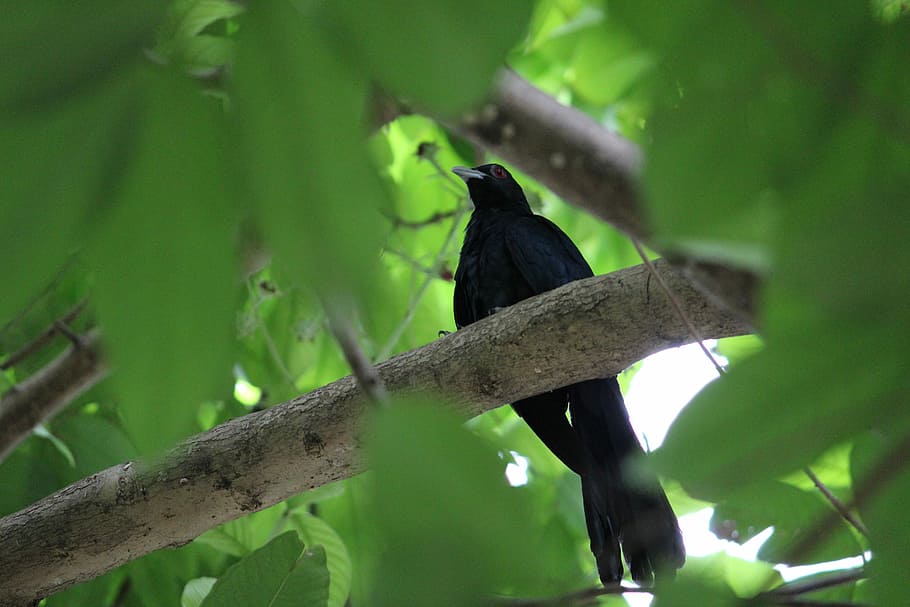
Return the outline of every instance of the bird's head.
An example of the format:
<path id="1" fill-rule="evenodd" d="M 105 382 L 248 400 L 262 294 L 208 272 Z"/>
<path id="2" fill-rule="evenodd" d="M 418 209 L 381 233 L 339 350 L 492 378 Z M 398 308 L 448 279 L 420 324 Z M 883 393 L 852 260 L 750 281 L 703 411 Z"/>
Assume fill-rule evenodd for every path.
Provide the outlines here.
<path id="1" fill-rule="evenodd" d="M 472 202 L 477 209 L 508 208 L 519 208 L 531 210 L 521 187 L 504 167 L 498 164 L 486 164 L 471 168 L 457 166 L 452 169 L 467 185 Z"/>

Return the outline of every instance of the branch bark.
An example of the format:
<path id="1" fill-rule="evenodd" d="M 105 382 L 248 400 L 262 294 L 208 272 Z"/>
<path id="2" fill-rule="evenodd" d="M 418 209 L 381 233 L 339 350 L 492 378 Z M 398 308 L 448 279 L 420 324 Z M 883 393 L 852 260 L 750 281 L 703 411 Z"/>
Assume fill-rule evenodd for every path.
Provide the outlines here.
<path id="1" fill-rule="evenodd" d="M 20 605 L 97 576 L 156 549 L 183 545 L 210 528 L 302 492 L 361 471 L 358 419 L 366 401 L 354 378 L 349 376 L 279 406 L 229 421 L 205 433 L 190 438 L 162 456 L 114 466 L 71 485 L 17 513 L 0 519 L 0 605 Z M 402 354 L 376 367 L 391 396 L 417 392 L 450 405 L 466 416 L 473 416 L 508 402 L 581 380 L 614 374 L 651 353 L 691 341 L 689 334 L 643 265 L 577 282 L 519 304 L 424 347 Z M 691 321 L 706 338 L 745 334 L 749 327 L 713 304 L 664 262 L 656 264 L 678 297 Z"/>
<path id="2" fill-rule="evenodd" d="M 105 376 L 107 372 L 98 348 L 98 331 L 92 331 L 81 338 L 81 343 L 74 345 L 45 367 L 8 391 L 0 399 L 0 462 L 38 425 L 55 414 L 70 402 Z"/>
<path id="3" fill-rule="evenodd" d="M 476 112 L 470 112 L 455 120 L 437 115 L 433 117 L 468 140 L 494 153 L 532 176 L 566 201 L 604 220 L 635 239 L 645 242 L 653 242 L 646 214 L 641 206 L 638 185 L 643 165 L 643 155 L 637 145 L 608 130 L 577 109 L 563 105 L 513 72 L 502 71 L 490 101 Z M 674 256 L 670 261 L 686 270 L 686 274 L 700 290 L 755 327 L 755 293 L 759 280 L 751 272 L 729 268 L 716 264 Z"/>

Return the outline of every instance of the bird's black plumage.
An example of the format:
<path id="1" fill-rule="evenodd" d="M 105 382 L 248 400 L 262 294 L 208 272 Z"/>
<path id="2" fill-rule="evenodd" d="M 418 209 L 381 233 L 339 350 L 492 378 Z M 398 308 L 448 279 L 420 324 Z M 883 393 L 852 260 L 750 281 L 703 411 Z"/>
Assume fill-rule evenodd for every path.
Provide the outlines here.
<path id="1" fill-rule="evenodd" d="M 581 477 L 586 522 L 601 581 L 607 584 L 619 581 L 623 574 L 620 546 L 635 582 L 651 584 L 655 573 L 674 572 L 685 561 L 685 552 L 675 516 L 655 476 L 637 470 L 633 473 L 626 464 L 644 453 L 632 429 L 616 377 L 584 381 L 513 403 L 513 407 L 555 455 Z M 470 169 L 460 166 L 452 170 L 465 181 L 475 207 L 467 227 L 455 277 L 454 310 L 456 325 L 460 328 L 481 319 L 501 308 L 578 279 L 590 277 L 594 274 L 573 242 L 551 221 L 533 213 L 520 186 L 502 165 L 489 164 Z M 568 408 L 572 423 L 565 417 Z"/>

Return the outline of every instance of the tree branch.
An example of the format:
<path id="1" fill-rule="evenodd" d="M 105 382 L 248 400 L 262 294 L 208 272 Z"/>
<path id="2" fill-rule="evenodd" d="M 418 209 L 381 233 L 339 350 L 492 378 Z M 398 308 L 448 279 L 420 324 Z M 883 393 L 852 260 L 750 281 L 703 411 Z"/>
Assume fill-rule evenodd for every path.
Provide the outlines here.
<path id="1" fill-rule="evenodd" d="M 530 175 L 566 201 L 604 220 L 635 239 L 645 242 L 651 241 L 651 234 L 639 199 L 638 184 L 643 163 L 643 154 L 635 144 L 608 130 L 577 109 L 563 105 L 511 71 L 502 71 L 489 103 L 477 111 L 468 113 L 455 120 L 440 116 L 434 117 L 465 138 L 503 158 Z M 754 326 L 757 277 L 750 272 L 680 257 L 672 257 L 673 264 L 683 268 L 699 289 L 745 321 Z"/>
<path id="2" fill-rule="evenodd" d="M 29 435 L 34 427 L 55 414 L 66 405 L 105 376 L 108 370 L 101 358 L 98 348 L 98 331 L 91 331 L 70 348 L 49 364 L 6 392 L 0 399 L 0 462 L 4 459 L 16 446 Z"/>
<path id="3" fill-rule="evenodd" d="M 357 422 L 366 401 L 354 378 L 347 377 L 281 405 L 229 421 L 184 442 L 162 456 L 115 466 L 84 479 L 0 521 L 0 569 L 3 573 L 0 605 L 13 605 L 34 600 L 96 576 L 157 549 L 183 545 L 209 528 L 281 501 L 293 495 L 361 471 Z M 401 354 L 375 367 L 391 396 L 418 392 L 448 404 L 465 416 L 473 416 L 508 402 L 581 380 L 612 375 L 649 354 L 691 341 L 688 331 L 650 280 L 648 269 L 639 266 L 577 282 L 523 302 L 421 348 Z M 749 327 L 710 302 L 664 262 L 656 264 L 701 334 L 708 339 L 743 334 Z"/>
<path id="4" fill-rule="evenodd" d="M 9 369 L 26 359 L 42 348 L 54 338 L 60 331 L 60 325 L 68 325 L 74 321 L 86 306 L 87 300 L 84 299 L 58 319 L 39 336 L 9 356 L 0 365 L 0 371 Z"/>

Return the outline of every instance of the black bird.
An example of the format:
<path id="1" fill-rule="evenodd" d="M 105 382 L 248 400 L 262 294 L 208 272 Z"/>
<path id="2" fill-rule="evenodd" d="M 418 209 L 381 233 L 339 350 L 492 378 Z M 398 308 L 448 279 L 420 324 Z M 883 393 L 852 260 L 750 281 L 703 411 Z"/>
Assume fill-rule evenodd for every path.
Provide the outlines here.
<path id="1" fill-rule="evenodd" d="M 511 405 L 545 444 L 568 467 L 580 475 L 587 528 L 602 583 L 611 584 L 621 580 L 623 573 L 620 545 L 634 581 L 651 585 L 656 573 L 671 575 L 685 562 L 685 552 L 677 520 L 656 477 L 638 469 L 633 473 L 626 464 L 644 453 L 631 426 L 616 376 L 581 382 L 515 402 Z M 571 239 L 551 221 L 533 213 L 520 186 L 502 165 L 487 164 L 473 168 L 455 167 L 452 171 L 465 181 L 475 208 L 468 223 L 455 277 L 454 314 L 459 329 L 512 304 L 578 279 L 594 276 L 591 269 Z M 572 423 L 565 416 L 568 407 Z"/>

